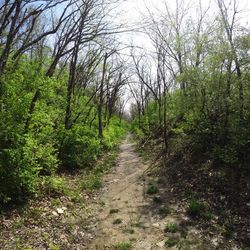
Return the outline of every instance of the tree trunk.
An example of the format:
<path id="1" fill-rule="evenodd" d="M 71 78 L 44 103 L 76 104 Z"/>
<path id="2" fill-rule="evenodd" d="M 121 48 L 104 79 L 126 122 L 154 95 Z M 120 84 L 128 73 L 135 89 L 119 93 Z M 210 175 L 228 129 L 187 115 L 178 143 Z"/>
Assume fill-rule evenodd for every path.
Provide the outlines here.
<path id="1" fill-rule="evenodd" d="M 169 151 L 168 150 L 168 138 L 167 123 L 167 108 L 166 91 L 164 91 L 164 97 L 163 95 L 164 101 L 164 138 L 165 152 Z"/>
<path id="2" fill-rule="evenodd" d="M 106 70 L 106 65 L 108 56 L 107 52 L 104 57 L 103 69 L 101 82 L 100 89 L 99 101 L 98 110 L 98 128 L 99 138 L 102 139 L 103 137 L 103 131 L 102 114 L 103 103 L 104 87 L 105 76 Z"/>

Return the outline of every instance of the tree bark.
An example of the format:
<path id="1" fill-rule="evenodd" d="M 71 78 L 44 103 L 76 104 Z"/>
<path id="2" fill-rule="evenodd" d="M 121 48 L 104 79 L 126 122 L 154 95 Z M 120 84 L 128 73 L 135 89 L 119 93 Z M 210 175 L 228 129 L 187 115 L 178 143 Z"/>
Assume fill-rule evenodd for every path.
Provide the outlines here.
<path id="1" fill-rule="evenodd" d="M 108 56 L 107 52 L 104 57 L 104 61 L 103 66 L 102 76 L 100 88 L 99 102 L 98 109 L 98 134 L 100 139 L 103 139 L 103 131 L 102 114 L 103 103 L 104 87 L 105 75 L 106 71 L 106 67 Z"/>

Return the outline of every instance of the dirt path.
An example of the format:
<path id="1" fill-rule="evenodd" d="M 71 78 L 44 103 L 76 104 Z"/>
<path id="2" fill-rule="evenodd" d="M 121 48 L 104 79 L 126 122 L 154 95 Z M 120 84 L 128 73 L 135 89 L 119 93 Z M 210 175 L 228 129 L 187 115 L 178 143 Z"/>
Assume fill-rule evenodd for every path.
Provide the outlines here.
<path id="1" fill-rule="evenodd" d="M 103 207 L 97 218 L 99 222 L 96 231 L 96 235 L 93 241 L 90 249 L 95 250 L 116 249 L 155 250 L 165 248 L 166 234 L 164 230 L 167 224 L 179 224 L 181 220 L 185 219 L 177 213 L 172 213 L 167 216 L 160 216 L 152 206 L 152 202 L 156 196 L 150 196 L 146 194 L 146 188 L 148 180 L 144 176 L 145 171 L 148 167 L 135 152 L 135 146 L 130 139 L 129 134 L 120 147 L 120 153 L 117 166 L 112 173 L 105 176 L 104 180 L 106 184 L 101 198 L 103 202 Z M 185 239 L 188 243 L 188 248 L 185 242 L 185 249 L 213 249 L 211 248 L 203 248 L 197 238 L 200 238 L 198 230 L 192 229 L 187 234 L 185 231 Z M 173 240 L 178 239 L 176 242 L 180 242 L 181 232 L 177 232 L 174 229 L 173 232 L 169 232 L 168 236 Z M 170 241 L 169 249 L 180 249 L 173 246 Z"/>
<path id="2" fill-rule="evenodd" d="M 143 194 L 144 192 L 144 183 L 142 179 L 143 172 L 146 170 L 147 166 L 143 164 L 140 158 L 135 154 L 134 146 L 130 141 L 129 135 L 122 144 L 120 148 L 121 151 L 118 160 L 117 166 L 110 175 L 105 176 L 104 180 L 107 184 L 106 190 L 103 195 L 102 200 L 105 205 L 99 216 L 99 220 L 100 222 L 97 229 L 97 234 L 92 246 L 92 249 L 112 249 L 112 246 L 116 245 L 122 242 L 126 243 L 130 241 L 132 237 L 145 243 L 143 249 L 150 249 L 145 246 L 148 244 L 146 239 L 148 230 L 151 230 L 151 226 L 150 217 L 140 215 L 140 208 L 144 206 L 146 201 Z M 142 221 L 144 225 L 147 224 L 148 228 L 137 227 L 137 231 L 132 228 L 135 225 L 139 226 Z M 112 224 L 116 221 L 119 224 Z"/>
<path id="3" fill-rule="evenodd" d="M 111 249 L 120 244 L 132 242 L 134 241 L 134 249 L 151 249 L 153 243 L 158 241 L 155 237 L 153 223 L 151 214 L 143 214 L 143 210 L 147 203 L 145 196 L 145 192 L 143 174 L 147 167 L 137 155 L 135 152 L 135 146 L 130 140 L 130 135 L 126 139 L 122 144 L 120 148 L 121 151 L 118 160 L 118 164 L 115 170 L 104 178 L 104 180 L 107 184 L 106 190 L 103 195 L 102 200 L 104 204 L 103 210 L 99 215 L 99 223 L 96 237 L 92 245 L 92 249 Z"/>
<path id="4" fill-rule="evenodd" d="M 150 206 L 149 201 L 146 197 L 145 192 L 144 172 L 148 167 L 138 156 L 135 152 L 135 145 L 130 140 L 130 135 L 126 139 L 122 144 L 120 148 L 121 151 L 118 160 L 118 165 L 113 171 L 113 172 L 106 176 L 104 180 L 107 184 L 106 189 L 103 194 L 102 199 L 104 205 L 102 211 L 99 215 L 99 222 L 96 235 L 91 247 L 96 250 L 113 249 L 130 249 L 129 246 L 135 249 L 142 249 L 146 250 L 153 249 L 161 249 L 155 245 L 164 239 L 163 231 L 154 219 L 152 212 L 146 208 Z"/>

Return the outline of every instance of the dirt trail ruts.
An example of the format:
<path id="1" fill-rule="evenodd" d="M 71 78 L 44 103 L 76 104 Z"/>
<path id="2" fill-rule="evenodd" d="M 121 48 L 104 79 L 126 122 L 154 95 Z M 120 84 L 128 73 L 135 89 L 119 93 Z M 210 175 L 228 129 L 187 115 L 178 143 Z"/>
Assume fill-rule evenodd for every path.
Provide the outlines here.
<path id="1" fill-rule="evenodd" d="M 129 134 L 120 147 L 120 153 L 117 166 L 113 171 L 113 172 L 105 176 L 104 180 L 107 184 L 105 192 L 103 193 L 102 200 L 104 204 L 103 210 L 99 215 L 99 222 L 96 236 L 92 244 L 92 249 L 98 250 L 113 249 L 118 244 L 132 242 L 133 249 L 152 249 L 152 245 L 157 241 L 156 233 L 154 233 L 155 228 L 152 225 L 153 223 L 151 214 L 143 214 L 142 211 L 147 204 L 145 196 L 144 180 L 143 176 L 144 172 L 148 167 L 135 152 L 135 145 L 130 140 L 130 136 Z M 116 219 L 118 224 L 114 224 Z"/>

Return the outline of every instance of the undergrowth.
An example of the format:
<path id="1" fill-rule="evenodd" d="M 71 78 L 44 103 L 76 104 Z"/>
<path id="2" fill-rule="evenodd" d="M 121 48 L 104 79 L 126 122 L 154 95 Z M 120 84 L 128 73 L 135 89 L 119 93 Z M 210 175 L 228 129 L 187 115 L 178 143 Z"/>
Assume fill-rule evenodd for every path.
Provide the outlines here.
<path id="1" fill-rule="evenodd" d="M 49 249 L 63 249 L 67 248 L 66 243 L 59 238 L 67 236 L 68 241 L 72 246 L 77 243 L 82 243 L 81 235 L 73 235 L 76 228 L 86 231 L 87 219 L 91 212 L 87 207 L 88 200 L 95 195 L 95 191 L 101 187 L 102 183 L 101 179 L 103 174 L 110 170 L 116 164 L 116 160 L 118 153 L 118 148 L 114 147 L 105 154 L 97 161 L 92 169 L 78 171 L 70 174 L 64 173 L 63 174 L 44 177 L 41 183 L 40 192 L 36 194 L 36 198 L 30 199 L 28 203 L 21 207 L 16 208 L 13 210 L 2 210 L 0 217 L 0 248 L 7 249 L 40 249 L 42 245 Z M 8 227 L 4 227 L 6 218 L 8 218 Z M 35 226 L 35 230 L 31 229 Z M 53 232 L 50 231 L 53 227 Z"/>

